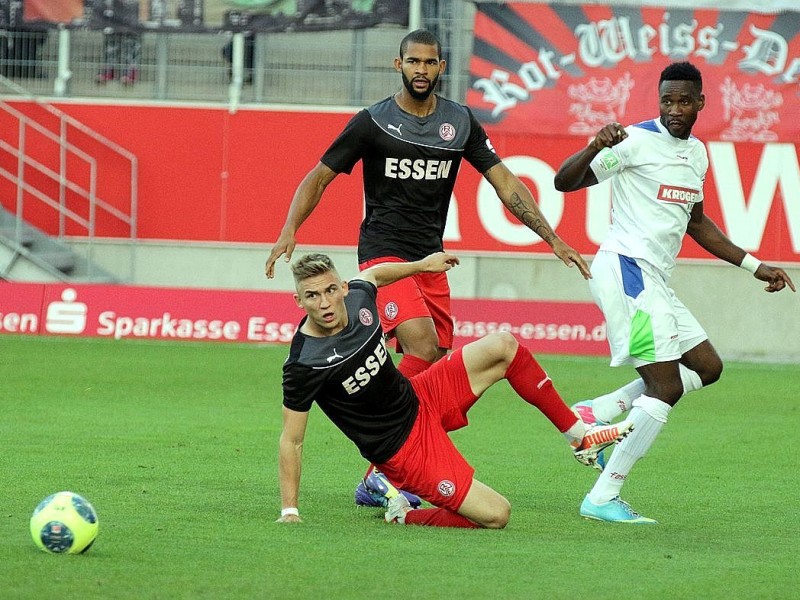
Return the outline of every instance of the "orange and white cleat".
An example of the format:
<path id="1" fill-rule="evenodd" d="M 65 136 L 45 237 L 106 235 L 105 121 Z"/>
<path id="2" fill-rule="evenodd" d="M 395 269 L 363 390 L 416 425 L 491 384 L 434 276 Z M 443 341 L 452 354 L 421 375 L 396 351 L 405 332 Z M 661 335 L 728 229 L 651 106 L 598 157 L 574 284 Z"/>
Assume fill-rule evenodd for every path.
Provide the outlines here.
<path id="1" fill-rule="evenodd" d="M 577 461 L 586 466 L 590 466 L 598 470 L 602 471 L 603 467 L 602 460 L 598 462 L 598 458 L 604 449 L 613 444 L 619 443 L 622 440 L 633 430 L 633 424 L 628 421 L 621 421 L 621 422 L 609 425 L 595 425 L 588 428 L 581 443 L 574 450 L 574 454 Z"/>

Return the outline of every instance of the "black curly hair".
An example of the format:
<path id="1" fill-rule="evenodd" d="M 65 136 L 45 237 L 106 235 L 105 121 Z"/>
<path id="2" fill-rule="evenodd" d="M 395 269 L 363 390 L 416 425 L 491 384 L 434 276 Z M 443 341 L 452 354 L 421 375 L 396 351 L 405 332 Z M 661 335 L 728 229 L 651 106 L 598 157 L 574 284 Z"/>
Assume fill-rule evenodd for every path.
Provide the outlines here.
<path id="1" fill-rule="evenodd" d="M 400 57 L 403 58 L 410 43 L 415 43 L 425 45 L 436 46 L 438 58 L 441 58 L 442 54 L 442 48 L 441 43 L 437 36 L 428 30 L 418 29 L 407 34 L 402 40 L 400 46 Z"/>
<path id="2" fill-rule="evenodd" d="M 664 81 L 690 81 L 694 83 L 698 94 L 702 93 L 702 75 L 698 68 L 688 62 L 677 62 L 667 66 L 661 73 L 659 81 L 659 88 Z"/>

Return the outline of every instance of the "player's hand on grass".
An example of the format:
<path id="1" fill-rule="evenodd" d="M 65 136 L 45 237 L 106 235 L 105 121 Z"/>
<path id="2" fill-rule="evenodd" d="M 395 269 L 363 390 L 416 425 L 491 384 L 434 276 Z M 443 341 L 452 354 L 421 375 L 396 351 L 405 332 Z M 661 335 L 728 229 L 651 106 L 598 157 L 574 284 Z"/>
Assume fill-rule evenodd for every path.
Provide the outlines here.
<path id="1" fill-rule="evenodd" d="M 294 234 L 283 230 L 277 241 L 273 247 L 265 265 L 265 271 L 266 277 L 270 279 L 274 277 L 274 265 L 280 257 L 285 254 L 285 262 L 289 263 L 296 245 Z"/>
<path id="2" fill-rule="evenodd" d="M 578 252 L 558 237 L 553 241 L 552 248 L 554 253 L 559 258 L 569 267 L 576 265 L 580 271 L 584 279 L 588 280 L 592 278 L 588 265 Z"/>
<path id="3" fill-rule="evenodd" d="M 794 292 L 796 292 L 795 285 L 789 276 L 783 269 L 765 264 L 761 263 L 753 276 L 762 281 L 769 282 L 764 290 L 771 293 L 781 291 L 787 286 Z"/>
<path id="4" fill-rule="evenodd" d="M 628 135 L 622 125 L 616 122 L 614 122 L 603 127 L 596 135 L 590 144 L 595 150 L 599 151 L 606 147 L 611 147 L 619 143 L 628 137 Z"/>

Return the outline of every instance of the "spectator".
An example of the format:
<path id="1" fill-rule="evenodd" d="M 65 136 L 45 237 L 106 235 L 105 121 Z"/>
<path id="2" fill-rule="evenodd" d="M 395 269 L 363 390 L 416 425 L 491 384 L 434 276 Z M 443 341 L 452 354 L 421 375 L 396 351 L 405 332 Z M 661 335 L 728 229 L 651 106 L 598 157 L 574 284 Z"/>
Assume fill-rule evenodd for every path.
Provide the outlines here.
<path id="1" fill-rule="evenodd" d="M 133 85 L 138 80 L 141 49 L 141 37 L 139 33 L 133 32 L 118 32 L 107 29 L 104 33 L 104 63 L 96 78 L 96 83 L 103 85 L 110 81 L 117 79 L 125 86 Z"/>

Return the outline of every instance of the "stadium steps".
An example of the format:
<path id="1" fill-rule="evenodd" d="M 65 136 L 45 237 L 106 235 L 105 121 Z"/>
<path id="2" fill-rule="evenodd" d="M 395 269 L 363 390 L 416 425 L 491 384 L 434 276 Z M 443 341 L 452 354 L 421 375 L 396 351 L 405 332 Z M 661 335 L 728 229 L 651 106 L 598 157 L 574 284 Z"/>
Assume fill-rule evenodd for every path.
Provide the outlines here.
<path id="1" fill-rule="evenodd" d="M 11 281 L 35 281 L 39 282 L 58 281 L 73 283 L 120 283 L 118 278 L 77 253 L 66 245 L 26 222 L 18 220 L 15 215 L 0 207 L 0 279 Z"/>

